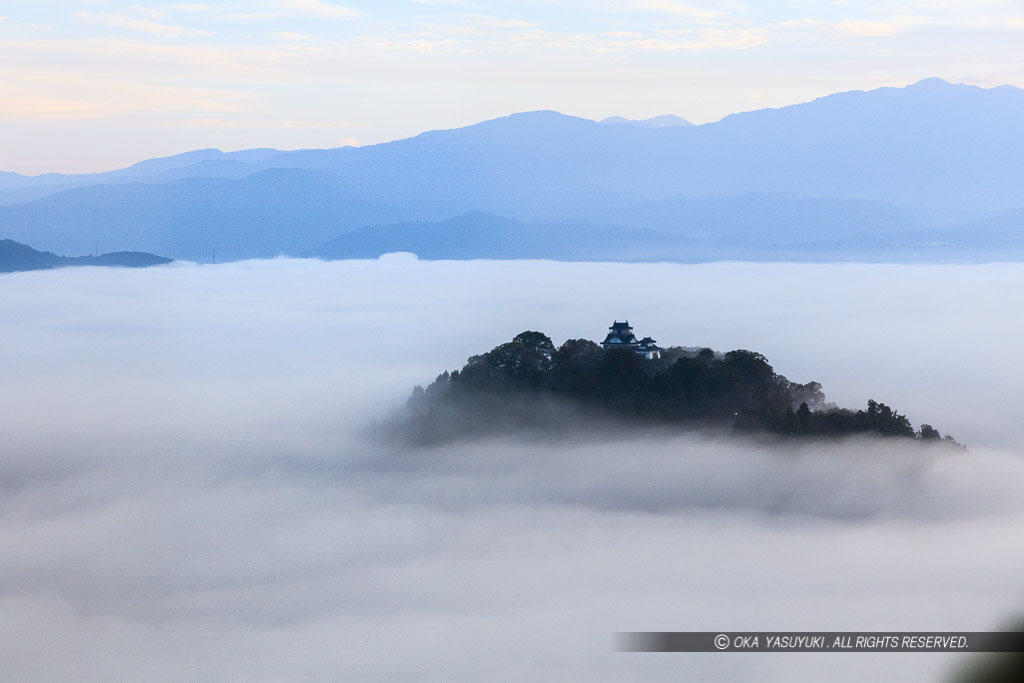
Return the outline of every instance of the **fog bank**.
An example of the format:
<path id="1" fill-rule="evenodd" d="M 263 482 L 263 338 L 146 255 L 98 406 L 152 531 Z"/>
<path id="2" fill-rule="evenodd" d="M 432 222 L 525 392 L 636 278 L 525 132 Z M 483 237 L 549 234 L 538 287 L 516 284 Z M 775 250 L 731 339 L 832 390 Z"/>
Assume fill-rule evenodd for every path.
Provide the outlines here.
<path id="1" fill-rule="evenodd" d="M 852 265 L 712 264 L 695 266 L 516 262 L 426 262 L 388 259 L 362 262 L 270 261 L 129 271 L 89 268 L 0 276 L 0 372 L 5 445 L 0 452 L 0 629 L 4 670 L 14 680 L 788 680 L 940 680 L 957 659 L 938 655 L 644 655 L 613 652 L 613 633 L 626 630 L 988 630 L 1022 609 L 1024 549 L 1014 542 L 1024 522 L 1024 432 L 1018 417 L 1023 369 L 1015 362 L 1024 273 L 1018 265 L 900 267 Z M 616 317 L 662 344 L 757 350 L 793 381 L 819 380 L 830 400 L 855 409 L 874 397 L 971 445 L 970 453 L 868 440 L 762 448 L 737 440 L 657 433 L 575 442 L 492 440 L 412 452 L 378 446 L 371 427 L 405 398 L 410 389 L 529 328 L 561 341 L 574 336 L 599 340 Z"/>

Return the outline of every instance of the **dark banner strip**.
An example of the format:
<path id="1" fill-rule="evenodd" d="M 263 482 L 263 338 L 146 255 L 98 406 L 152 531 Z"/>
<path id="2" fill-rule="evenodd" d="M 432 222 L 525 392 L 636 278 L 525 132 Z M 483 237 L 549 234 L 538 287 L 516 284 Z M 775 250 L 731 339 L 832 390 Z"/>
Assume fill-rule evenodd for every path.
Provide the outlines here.
<path id="1" fill-rule="evenodd" d="M 625 652 L 909 652 L 1024 652 L 1024 632 L 759 632 L 630 632 L 618 634 L 618 650 Z"/>

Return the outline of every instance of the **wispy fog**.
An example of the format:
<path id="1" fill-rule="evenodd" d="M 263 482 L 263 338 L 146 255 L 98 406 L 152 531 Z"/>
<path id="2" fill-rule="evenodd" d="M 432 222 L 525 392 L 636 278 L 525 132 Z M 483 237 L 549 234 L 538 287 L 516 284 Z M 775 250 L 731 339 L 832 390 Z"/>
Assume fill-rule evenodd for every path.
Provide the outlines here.
<path id="1" fill-rule="evenodd" d="M 614 652 L 614 632 L 634 630 L 989 630 L 1024 610 L 1024 439 L 1019 311 L 1024 309 L 1024 269 L 1018 265 L 926 266 L 709 264 L 697 266 L 512 262 L 420 262 L 395 258 L 362 262 L 273 261 L 131 270 L 87 268 L 0 276 L 0 406 L 4 437 L 0 452 L 0 667 L 9 680 L 623 681 L 632 680 L 938 681 L 959 661 L 944 655 L 667 655 Z M 559 343 L 572 336 L 599 340 L 616 317 L 659 343 L 759 350 L 791 381 L 820 380 L 830 400 L 857 409 L 873 397 L 970 445 L 968 453 L 871 440 L 775 447 L 660 432 L 572 442 L 494 440 L 419 451 L 380 445 L 372 427 L 420 384 L 529 328 L 544 331 Z"/>

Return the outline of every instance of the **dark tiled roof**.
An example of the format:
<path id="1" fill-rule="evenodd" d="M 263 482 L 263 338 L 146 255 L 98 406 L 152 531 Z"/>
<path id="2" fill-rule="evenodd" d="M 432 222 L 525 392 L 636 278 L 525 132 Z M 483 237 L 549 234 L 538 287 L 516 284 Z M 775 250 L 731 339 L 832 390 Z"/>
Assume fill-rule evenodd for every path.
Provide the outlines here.
<path id="1" fill-rule="evenodd" d="M 632 329 L 628 322 L 628 321 L 623 322 L 613 321 L 613 325 L 609 329 L 613 331 L 619 331 L 630 330 Z"/>
<path id="2" fill-rule="evenodd" d="M 638 343 L 635 336 L 632 334 L 625 335 L 623 334 L 609 333 L 601 344 L 621 344 L 625 345 L 636 344 Z"/>

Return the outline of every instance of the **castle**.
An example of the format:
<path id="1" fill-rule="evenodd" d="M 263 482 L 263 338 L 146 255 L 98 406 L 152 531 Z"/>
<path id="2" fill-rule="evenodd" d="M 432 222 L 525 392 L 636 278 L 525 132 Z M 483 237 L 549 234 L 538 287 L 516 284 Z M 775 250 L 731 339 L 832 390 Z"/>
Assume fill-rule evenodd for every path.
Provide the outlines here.
<path id="1" fill-rule="evenodd" d="M 649 360 L 660 358 L 662 349 L 656 345 L 655 340 L 650 337 L 645 337 L 638 341 L 628 321 L 622 322 L 614 321 L 605 339 L 601 344 L 604 349 L 629 349 Z"/>

